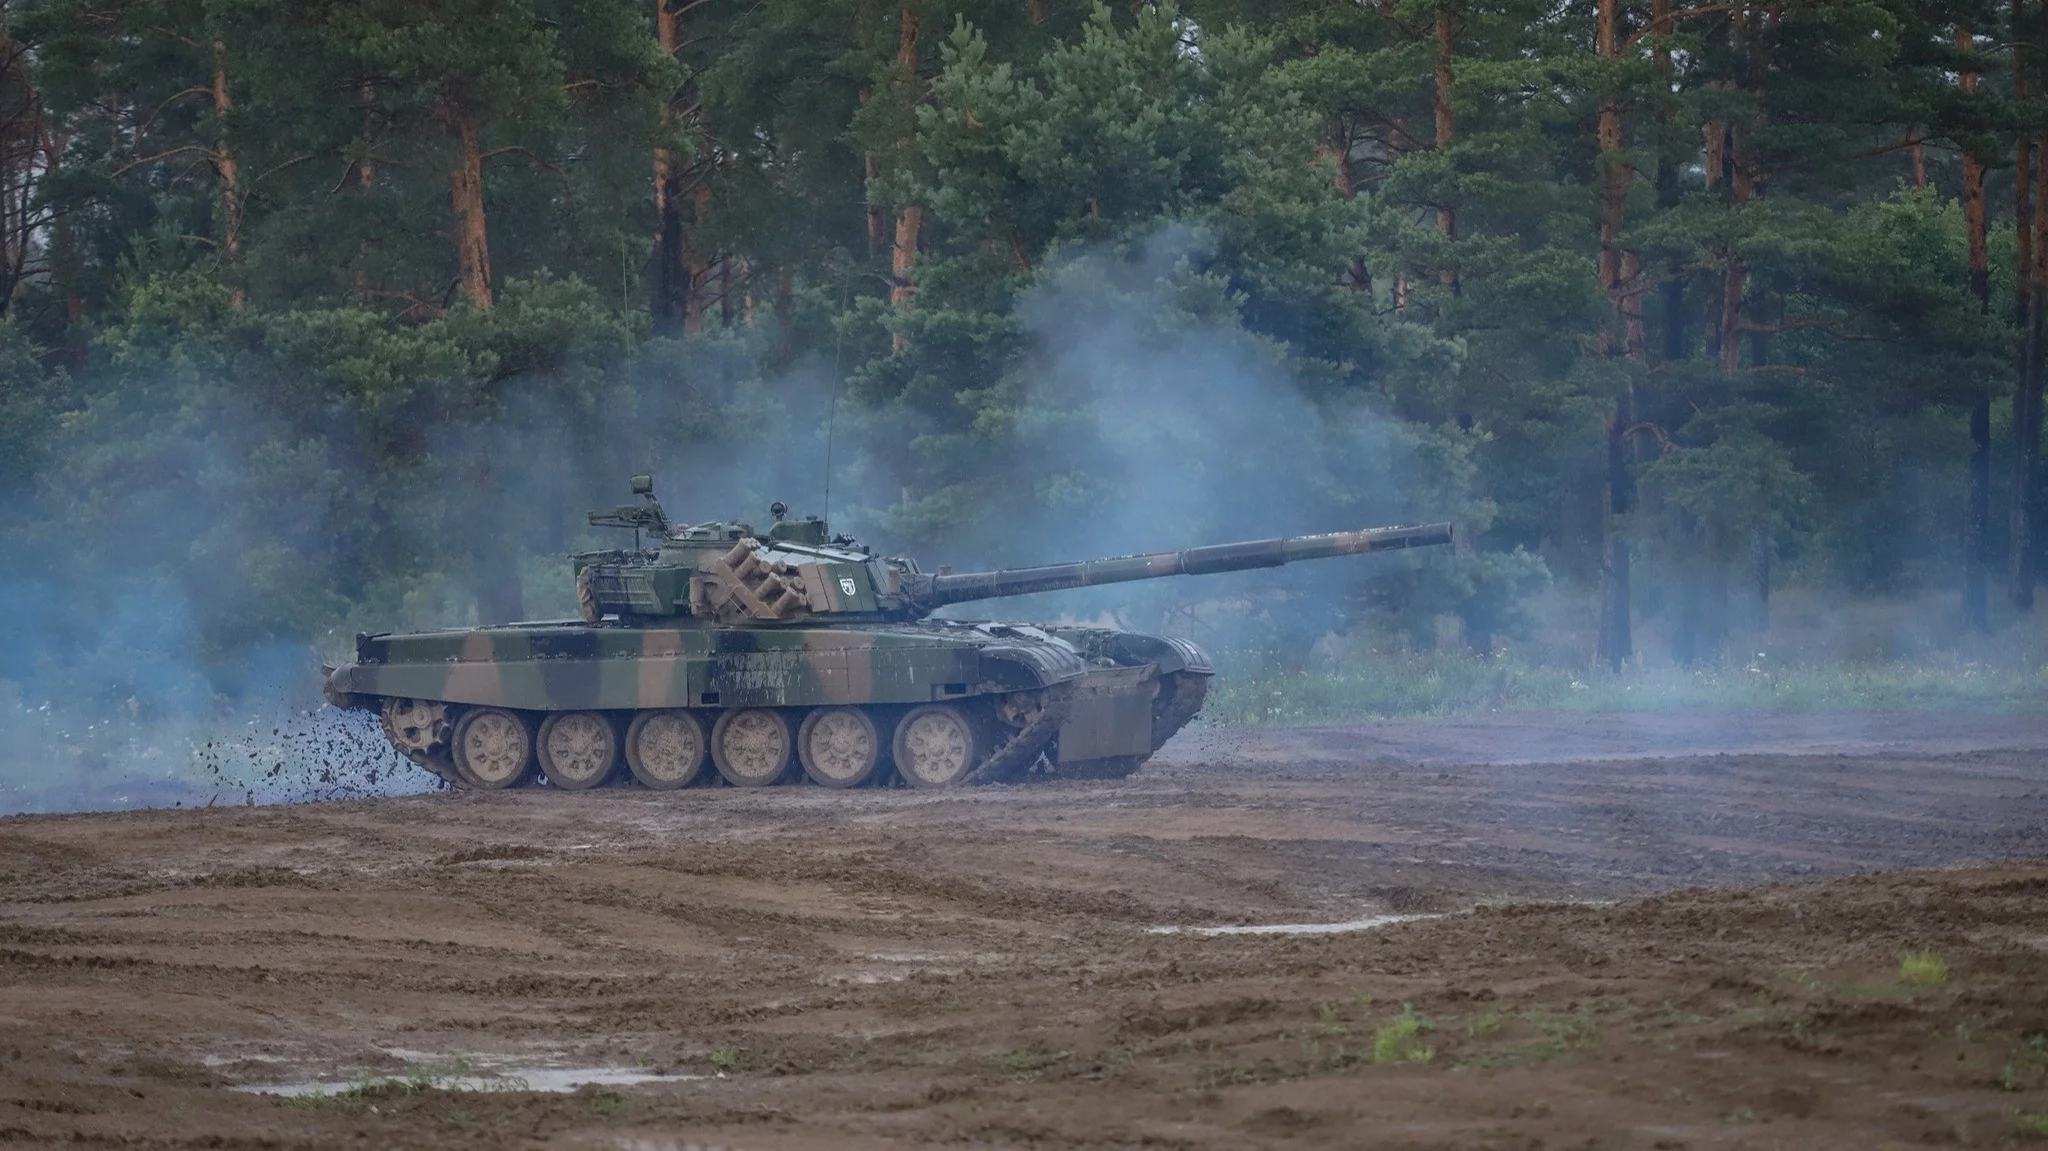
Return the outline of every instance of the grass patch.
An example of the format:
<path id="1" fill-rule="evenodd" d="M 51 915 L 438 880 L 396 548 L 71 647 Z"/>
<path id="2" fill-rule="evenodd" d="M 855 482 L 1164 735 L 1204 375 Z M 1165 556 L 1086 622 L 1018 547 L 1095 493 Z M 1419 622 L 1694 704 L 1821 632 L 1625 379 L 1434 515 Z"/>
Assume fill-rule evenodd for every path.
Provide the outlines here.
<path id="1" fill-rule="evenodd" d="M 1532 1065 L 1558 1058 L 1598 1040 L 1601 1029 L 1590 1008 L 1576 1007 L 1566 1012 L 1543 1007 L 1534 1007 L 1517 1011 L 1487 1009 L 1466 1020 L 1467 1038 L 1494 1048 L 1460 1060 L 1459 1066 L 1483 1068 Z"/>
<path id="2" fill-rule="evenodd" d="M 1386 1024 L 1374 1029 L 1371 1060 L 1379 1064 L 1427 1063 L 1434 1058 L 1434 1049 L 1422 1043 L 1421 1037 L 1434 1029 L 1434 1024 L 1425 1017 L 1415 1013 L 1410 1005 L 1404 1004 L 1401 1013 Z"/>
<path id="3" fill-rule="evenodd" d="M 288 1097 L 282 1101 L 288 1106 L 305 1109 L 317 1109 L 352 1106 L 376 1100 L 410 1097 L 424 1092 L 457 1090 L 495 1092 L 513 1092 L 529 1090 L 529 1083 L 519 1077 L 480 1073 L 468 1059 L 456 1058 L 445 1063 L 427 1064 L 408 1063 L 397 1075 L 379 1075 L 365 1070 L 357 1072 L 347 1086 L 330 1092 L 318 1092 Z"/>
<path id="4" fill-rule="evenodd" d="M 2002 1065 L 1997 1077 L 1999 1089 L 2010 1092 L 2025 1092 L 2048 1086 L 2048 1035 L 2034 1034 L 2022 1039 Z"/>
<path id="5" fill-rule="evenodd" d="M 1938 954 L 1927 951 L 1906 953 L 1901 960 L 1899 972 L 1899 981 L 1910 986 L 1923 987 L 1936 987 L 1946 983 L 1949 975 L 1948 965 Z"/>
<path id="6" fill-rule="evenodd" d="M 2015 1115 L 2012 1125 L 2012 1133 L 2017 1137 L 2033 1140 L 2048 1140 L 2048 1113 L 2030 1113 L 2022 1112 Z"/>
<path id="7" fill-rule="evenodd" d="M 1026 1074 L 1034 1073 L 1056 1065 L 1070 1058 L 1071 1053 L 1066 1051 L 1054 1051 L 1035 1045 L 1008 1053 L 1003 1060 L 1004 1067 L 1013 1073 Z"/>

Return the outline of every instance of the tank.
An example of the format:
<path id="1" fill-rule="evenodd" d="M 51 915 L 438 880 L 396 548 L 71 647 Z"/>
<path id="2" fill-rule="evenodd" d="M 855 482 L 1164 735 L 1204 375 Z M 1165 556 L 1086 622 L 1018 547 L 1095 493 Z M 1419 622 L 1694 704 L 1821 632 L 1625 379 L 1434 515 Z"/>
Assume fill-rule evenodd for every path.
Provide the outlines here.
<path id="1" fill-rule="evenodd" d="M 355 661 L 324 669 L 326 699 L 337 707 L 375 710 L 388 740 L 406 758 L 459 788 L 494 789 L 540 783 L 576 792 L 627 779 L 658 790 L 718 781 L 750 788 L 804 779 L 839 789 L 895 780 L 932 788 L 1036 776 L 1118 778 L 1136 769 L 1200 711 L 1214 667 L 1188 640 L 1106 628 L 929 618 L 944 605 L 1129 581 L 1272 567 L 1304 560 L 1450 543 L 1451 525 L 1367 529 L 986 572 L 923 571 L 912 559 L 881 556 L 815 517 L 790 519 L 779 501 L 767 532 L 740 522 L 670 523 L 647 476 L 634 476 L 637 504 L 589 514 L 591 524 L 633 531 L 633 547 L 571 556 L 581 619 L 357 637 Z"/>

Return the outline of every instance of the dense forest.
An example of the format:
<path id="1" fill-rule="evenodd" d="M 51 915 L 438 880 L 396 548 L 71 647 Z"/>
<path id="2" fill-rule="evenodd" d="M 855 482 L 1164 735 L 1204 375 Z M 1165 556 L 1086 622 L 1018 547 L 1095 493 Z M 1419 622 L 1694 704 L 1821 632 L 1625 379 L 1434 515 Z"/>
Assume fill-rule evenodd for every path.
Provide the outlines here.
<path id="1" fill-rule="evenodd" d="M 1834 597 L 1921 597 L 1953 637 L 2000 631 L 2032 609 L 2043 552 L 2039 450 L 2048 282 L 2048 4 L 1959 0 L 1566 0 L 1199 0 L 1103 4 L 1035 0 L 0 0 L 0 680 L 40 681 L 148 646 L 197 652 L 209 682 L 118 686 L 151 699 L 232 688 L 243 655 L 374 626 L 519 618 L 556 602 L 560 553 L 591 540 L 580 513 L 619 500 L 627 471 L 656 468 L 673 511 L 698 519 L 834 498 L 834 520 L 931 563 L 1040 561 L 1360 523 L 1456 519 L 1459 553 L 1336 575 L 1348 619 L 1412 643 L 1492 650 L 1526 632 L 1537 594 L 1587 605 L 1586 665 L 1713 661 L 1794 585 Z"/>

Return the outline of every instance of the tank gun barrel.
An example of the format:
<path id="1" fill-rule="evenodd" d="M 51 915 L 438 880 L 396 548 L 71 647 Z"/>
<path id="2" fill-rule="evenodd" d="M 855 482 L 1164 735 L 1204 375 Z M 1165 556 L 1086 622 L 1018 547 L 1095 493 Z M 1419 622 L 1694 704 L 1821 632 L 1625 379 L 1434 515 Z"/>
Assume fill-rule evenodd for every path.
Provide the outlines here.
<path id="1" fill-rule="evenodd" d="M 1281 566 L 1295 561 L 1451 544 L 1454 530 L 1449 522 L 1411 527 L 1390 527 L 1204 546 L 1182 551 L 1099 559 L 1015 569 L 930 576 L 928 584 L 911 592 L 914 602 L 927 610 L 953 603 L 1178 575 L 1196 575 Z"/>

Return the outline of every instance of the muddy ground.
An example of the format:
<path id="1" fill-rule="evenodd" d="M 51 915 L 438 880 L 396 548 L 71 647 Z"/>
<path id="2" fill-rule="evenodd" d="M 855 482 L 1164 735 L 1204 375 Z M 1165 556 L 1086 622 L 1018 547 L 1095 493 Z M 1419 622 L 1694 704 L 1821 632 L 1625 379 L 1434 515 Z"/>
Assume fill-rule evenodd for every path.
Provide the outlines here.
<path id="1" fill-rule="evenodd" d="M 348 803 L 0 819 L 0 1144 L 145 1147 L 516 1147 L 812 1149 L 908 1146 L 1642 1148 L 2001 1146 L 2048 1136 L 2048 719 L 1959 716 L 1667 715 L 1521 717 L 1317 729 L 1190 732 L 1133 780 L 933 793 L 822 790 L 441 794 Z M 1155 933 L 1150 928 L 1343 922 L 1389 914 L 1419 917 L 1330 935 Z M 312 1080 L 355 1087 L 297 1099 L 238 1090 Z M 563 1094 L 520 1089 L 597 1075 L 612 1081 Z"/>

